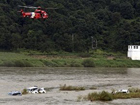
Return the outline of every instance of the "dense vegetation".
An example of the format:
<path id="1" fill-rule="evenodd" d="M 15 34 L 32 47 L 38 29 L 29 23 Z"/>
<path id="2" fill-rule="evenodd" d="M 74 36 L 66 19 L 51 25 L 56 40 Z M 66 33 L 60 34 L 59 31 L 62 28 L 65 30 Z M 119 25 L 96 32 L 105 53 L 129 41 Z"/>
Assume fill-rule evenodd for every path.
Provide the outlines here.
<path id="1" fill-rule="evenodd" d="M 36 50 L 44 52 L 62 51 L 71 52 L 83 52 L 91 50 L 92 37 L 98 41 L 98 48 L 100 49 L 112 51 L 127 51 L 127 45 L 132 44 L 139 44 L 140 34 L 140 0 L 0 0 L 0 50 L 10 50 L 27 49 Z M 25 5 L 40 6 L 44 8 L 50 7 L 59 8 L 56 10 L 46 10 L 50 17 L 46 20 L 34 20 L 27 18 L 22 18 L 19 12 L 20 8 L 19 9 L 18 5 Z M 29 9 L 25 9 L 25 11 L 33 11 L 35 10 Z"/>

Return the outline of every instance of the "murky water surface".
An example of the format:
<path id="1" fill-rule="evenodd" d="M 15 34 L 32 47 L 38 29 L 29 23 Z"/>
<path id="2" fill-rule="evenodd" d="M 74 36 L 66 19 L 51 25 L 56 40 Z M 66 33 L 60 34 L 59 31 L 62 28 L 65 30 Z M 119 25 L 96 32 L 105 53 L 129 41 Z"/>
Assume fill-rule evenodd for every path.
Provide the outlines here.
<path id="1" fill-rule="evenodd" d="M 78 97 L 87 95 L 87 94 L 92 92 L 105 90 L 111 92 L 113 88 L 114 89 L 127 89 L 131 87 L 138 88 L 140 88 L 140 68 L 11 68 L 3 67 L 5 68 L 0 68 L 0 105 L 140 105 L 140 99 L 132 99 L 118 100 L 114 100 L 110 102 L 99 102 L 101 101 L 93 102 L 88 101 L 82 100 L 84 101 L 78 101 Z M 8 92 L 16 90 L 21 91 L 25 88 L 30 87 L 33 86 L 44 87 L 48 89 L 47 93 L 45 94 L 30 94 L 19 96 L 10 96 L 9 97 Z M 59 90 L 60 86 L 65 84 L 68 85 L 85 87 L 87 89 L 84 91 L 61 91 Z M 96 90 L 92 90 L 89 88 L 94 87 L 98 88 Z"/>

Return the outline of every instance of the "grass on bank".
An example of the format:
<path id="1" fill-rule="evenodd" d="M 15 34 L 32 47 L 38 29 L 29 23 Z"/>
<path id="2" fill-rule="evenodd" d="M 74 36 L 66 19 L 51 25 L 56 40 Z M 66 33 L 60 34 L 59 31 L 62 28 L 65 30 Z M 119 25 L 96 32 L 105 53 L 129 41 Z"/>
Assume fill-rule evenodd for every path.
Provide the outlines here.
<path id="1" fill-rule="evenodd" d="M 86 53 L 63 53 L 65 54 L 61 53 L 60 52 L 60 56 L 58 53 L 53 55 L 52 55 L 45 53 L 40 53 L 38 54 L 37 52 L 33 53 L 22 53 L 4 52 L 0 52 L 0 66 L 13 67 L 45 67 L 43 66 L 52 67 L 140 67 L 140 61 L 134 61 L 124 56 L 126 55 L 116 54 L 108 53 L 100 51 L 96 51 L 98 52 Z"/>
<path id="2" fill-rule="evenodd" d="M 18 53 L 8 52 L 0 52 L 0 66 L 13 67 L 33 67 L 44 66 L 43 62 L 40 62 L 40 60 L 38 60 L 27 55 L 22 54 Z"/>

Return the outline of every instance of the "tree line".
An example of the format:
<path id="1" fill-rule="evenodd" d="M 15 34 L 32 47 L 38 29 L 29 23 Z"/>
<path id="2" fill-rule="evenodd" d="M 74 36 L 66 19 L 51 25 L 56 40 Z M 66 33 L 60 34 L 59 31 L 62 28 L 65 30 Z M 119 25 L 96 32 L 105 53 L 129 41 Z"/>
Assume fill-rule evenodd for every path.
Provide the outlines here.
<path id="1" fill-rule="evenodd" d="M 103 50 L 114 51 L 120 51 L 122 52 L 127 51 L 127 46 L 131 44 L 139 44 L 140 38 L 140 0 L 46 0 L 1 0 L 0 3 L 0 49 L 3 50 L 32 49 L 33 50 L 51 52 L 51 51 L 82 52 L 91 50 L 92 46 L 92 38 L 98 40 L 98 48 Z M 47 7 L 59 8 L 55 10 L 46 10 L 49 16 L 49 18 L 45 20 L 41 19 L 36 20 L 27 18 L 23 18 L 18 11 L 22 8 L 17 7 L 19 5 L 41 6 L 43 8 L 49 8 Z M 24 11 L 34 11 L 34 9 L 24 9 Z"/>

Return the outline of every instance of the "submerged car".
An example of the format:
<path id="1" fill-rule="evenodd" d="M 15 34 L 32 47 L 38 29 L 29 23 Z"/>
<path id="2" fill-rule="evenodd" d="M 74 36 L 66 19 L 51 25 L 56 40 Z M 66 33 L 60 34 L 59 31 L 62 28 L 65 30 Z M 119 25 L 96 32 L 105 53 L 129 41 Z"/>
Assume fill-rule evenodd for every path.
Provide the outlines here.
<path id="1" fill-rule="evenodd" d="M 8 95 L 17 96 L 17 95 L 21 96 L 23 94 L 19 91 L 12 91 L 8 93 Z"/>
<path id="2" fill-rule="evenodd" d="M 40 93 L 46 93 L 46 90 L 43 88 L 39 88 L 38 91 Z"/>
<path id="3" fill-rule="evenodd" d="M 34 86 L 35 87 L 31 87 L 27 88 L 27 92 L 30 93 L 38 93 L 38 87 Z"/>
<path id="4" fill-rule="evenodd" d="M 28 93 L 34 93 L 32 94 L 41 93 L 46 93 L 45 89 L 43 88 L 39 88 L 36 86 L 32 87 L 27 88 Z"/>
<path id="5" fill-rule="evenodd" d="M 125 89 L 121 89 L 117 91 L 112 92 L 115 93 L 129 93 L 129 90 Z"/>

